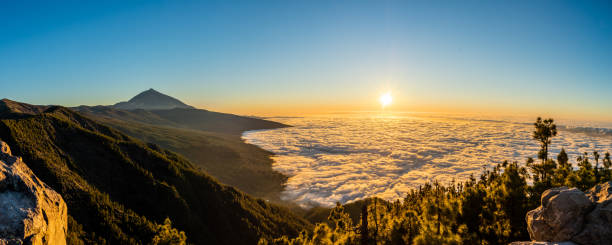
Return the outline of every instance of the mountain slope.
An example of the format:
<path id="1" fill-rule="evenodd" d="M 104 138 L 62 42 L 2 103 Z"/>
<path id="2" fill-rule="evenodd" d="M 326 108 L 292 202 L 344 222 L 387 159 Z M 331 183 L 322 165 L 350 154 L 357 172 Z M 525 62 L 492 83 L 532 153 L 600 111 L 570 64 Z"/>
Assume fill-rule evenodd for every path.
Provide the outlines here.
<path id="1" fill-rule="evenodd" d="M 141 109 L 131 110 L 124 110 L 103 106 L 80 106 L 73 109 L 86 115 L 90 115 L 101 118 L 116 119 L 127 122 L 144 123 L 160 126 L 173 127 L 211 132 L 239 135 L 244 131 L 262 129 L 269 129 L 287 127 L 287 125 L 275 122 L 260 119 L 198 109 L 177 108 L 164 110 L 145 110 Z"/>
<path id="2" fill-rule="evenodd" d="M 37 176 L 62 195 L 68 205 L 70 240 L 91 243 L 129 244 L 139 242 L 148 244 L 156 233 L 156 227 L 168 216 L 175 227 L 186 232 L 189 242 L 200 244 L 254 244 L 260 236 L 271 237 L 287 234 L 294 235 L 309 224 L 284 209 L 253 198 L 234 189 L 220 184 L 194 167 L 180 156 L 151 144 L 145 144 L 108 127 L 80 115 L 66 108 L 53 106 L 46 108 L 40 107 L 41 113 L 24 114 L 15 106 L 3 100 L 0 104 L 0 138 L 12 146 L 14 153 L 22 156 Z M 17 103 L 21 107 L 31 107 L 30 105 Z"/>
<path id="3" fill-rule="evenodd" d="M 280 202 L 279 196 L 288 177 L 272 169 L 271 153 L 260 148 L 244 142 L 241 138 L 242 132 L 249 130 L 279 128 L 288 126 L 280 123 L 260 119 L 196 109 L 142 110 L 144 109 L 126 110 L 117 109 L 107 106 L 80 106 L 73 109 L 86 116 L 106 125 L 110 126 L 128 135 L 146 142 L 154 143 L 185 156 L 192 163 L 225 184 L 233 186 L 252 195 Z"/>
<path id="4" fill-rule="evenodd" d="M 129 110 L 134 109 L 147 109 L 149 110 L 158 109 L 189 108 L 194 108 L 184 103 L 179 100 L 164 94 L 158 92 L 153 89 L 149 89 L 149 90 L 142 92 L 126 102 L 121 102 L 117 103 L 112 107 L 119 109 L 125 109 Z"/>
<path id="5" fill-rule="evenodd" d="M 280 193 L 283 189 L 283 184 L 287 181 L 287 176 L 273 170 L 272 166 L 271 153 L 251 144 L 247 144 L 238 137 L 234 135 L 170 127 L 156 126 L 148 124 L 127 122 L 119 120 L 98 118 L 94 116 L 92 118 L 121 132 L 146 142 L 157 144 L 164 148 L 180 154 L 186 158 L 197 167 L 201 168 L 204 172 L 211 175 L 222 183 L 235 187 L 251 195 L 280 202 Z"/>
<path id="6" fill-rule="evenodd" d="M 23 103 L 20 103 L 6 99 L 2 99 L 0 102 L 0 116 L 5 117 L 25 117 L 31 115 L 35 115 L 40 113 L 49 108 L 47 106 L 40 106 L 36 105 L 36 106 Z"/>

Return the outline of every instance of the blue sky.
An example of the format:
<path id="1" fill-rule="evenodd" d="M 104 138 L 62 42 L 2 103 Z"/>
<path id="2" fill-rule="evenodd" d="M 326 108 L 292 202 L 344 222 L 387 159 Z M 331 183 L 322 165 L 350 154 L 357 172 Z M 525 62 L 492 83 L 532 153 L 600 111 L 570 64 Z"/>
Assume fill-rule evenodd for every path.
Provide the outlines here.
<path id="1" fill-rule="evenodd" d="M 544 114 L 561 117 L 577 117 L 611 120 L 612 96 L 612 4 L 608 2 L 580 1 L 246 1 L 43 1 L 2 1 L 0 7 L 0 97 L 37 104 L 88 105 L 109 104 L 128 99 L 142 90 L 154 88 L 198 107 L 243 114 L 289 114 L 334 111 L 378 109 L 377 97 L 388 90 L 392 92 L 395 101 L 390 109 L 402 111 L 489 112 L 512 114 Z"/>

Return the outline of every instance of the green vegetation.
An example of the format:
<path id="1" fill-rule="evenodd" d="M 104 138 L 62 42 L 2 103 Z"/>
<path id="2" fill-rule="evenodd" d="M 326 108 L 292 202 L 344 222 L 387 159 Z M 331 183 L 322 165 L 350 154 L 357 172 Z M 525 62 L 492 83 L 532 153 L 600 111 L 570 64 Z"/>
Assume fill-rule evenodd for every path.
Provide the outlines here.
<path id="1" fill-rule="evenodd" d="M 147 124 L 126 122 L 117 120 L 99 119 L 99 121 L 116 129 L 128 135 L 146 142 L 154 143 L 164 148 L 180 154 L 196 166 L 222 183 L 235 187 L 251 195 L 276 201 L 280 200 L 279 196 L 287 177 L 272 169 L 271 153 L 251 144 L 246 144 L 239 136 L 196 130 L 157 126 Z"/>
<path id="2" fill-rule="evenodd" d="M 171 244 L 182 245 L 186 244 L 186 236 L 184 232 L 180 232 L 172 228 L 171 222 L 169 218 L 166 218 L 163 225 L 158 225 L 157 232 L 151 243 L 155 245 L 162 245 Z"/>
<path id="3" fill-rule="evenodd" d="M 241 117 L 201 110 L 174 109 L 174 112 L 135 110 L 118 110 L 107 107 L 82 107 L 74 108 L 87 116 L 99 122 L 112 127 L 128 135 L 149 143 L 153 143 L 182 155 L 192 163 L 206 172 L 222 183 L 235 187 L 242 191 L 255 196 L 279 202 L 279 196 L 287 177 L 272 169 L 271 153 L 253 145 L 244 143 L 241 138 L 241 130 L 264 128 L 284 127 L 285 125 L 262 120 Z M 177 118 L 191 116 L 191 114 L 198 114 L 202 124 L 198 125 L 196 119 L 190 120 Z M 227 126 L 222 130 L 216 127 L 209 127 L 213 122 Z M 233 117 L 241 118 L 242 122 L 233 122 Z M 166 116 L 171 114 L 177 114 L 174 116 Z"/>
<path id="4" fill-rule="evenodd" d="M 592 153 L 593 164 L 590 160 L 588 152 L 578 158 L 574 170 L 564 149 L 558 154 L 557 161 L 548 158 L 548 149 L 551 143 L 551 138 L 557 134 L 553 119 L 540 120 L 535 123 L 534 139 L 541 143 L 541 149 L 538 154 L 541 163 L 537 163 L 531 158 L 527 159 L 526 168 L 516 163 L 505 162 L 485 171 L 478 179 L 472 178 L 462 183 L 453 183 L 446 185 L 435 183 L 427 184 L 407 194 L 403 201 L 390 202 L 376 198 L 369 199 L 344 205 L 339 204 L 328 212 L 327 221 L 320 220 L 324 209 L 319 208 L 312 211 L 306 216 L 313 221 L 319 221 L 313 231 L 303 230 L 298 237 L 284 236 L 274 239 L 262 238 L 258 244 L 507 244 L 512 241 L 529 240 L 525 218 L 526 213 L 538 206 L 542 192 L 549 188 L 563 186 L 575 187 L 585 190 L 600 182 L 612 180 L 610 153 L 605 153 L 600 166 L 599 161 L 601 156 L 596 152 Z"/>
<path id="5" fill-rule="evenodd" d="M 69 244 L 181 244 L 186 242 L 200 244 L 254 244 L 261 237 L 277 237 L 283 235 L 297 236 L 300 230 L 309 228 L 309 223 L 291 213 L 285 209 L 262 200 L 253 198 L 233 188 L 222 185 L 197 169 L 181 156 L 152 144 L 146 144 L 109 127 L 100 124 L 68 109 L 61 107 L 39 108 L 24 104 L 0 103 L 0 138 L 9 144 L 16 155 L 20 155 L 36 175 L 52 188 L 60 193 L 68 205 L 69 223 L 68 240 Z"/>

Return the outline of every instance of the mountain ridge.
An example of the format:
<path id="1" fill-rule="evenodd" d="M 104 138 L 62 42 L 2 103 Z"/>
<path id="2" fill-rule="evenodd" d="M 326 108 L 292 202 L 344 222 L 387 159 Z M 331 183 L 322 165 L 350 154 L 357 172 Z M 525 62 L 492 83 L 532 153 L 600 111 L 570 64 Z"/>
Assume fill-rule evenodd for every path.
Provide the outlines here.
<path id="1" fill-rule="evenodd" d="M 6 98 L 0 99 L 0 116 L 11 116 L 15 117 L 31 115 L 35 115 L 41 113 L 49 108 L 51 106 L 34 105 L 23 103 L 17 102 Z"/>

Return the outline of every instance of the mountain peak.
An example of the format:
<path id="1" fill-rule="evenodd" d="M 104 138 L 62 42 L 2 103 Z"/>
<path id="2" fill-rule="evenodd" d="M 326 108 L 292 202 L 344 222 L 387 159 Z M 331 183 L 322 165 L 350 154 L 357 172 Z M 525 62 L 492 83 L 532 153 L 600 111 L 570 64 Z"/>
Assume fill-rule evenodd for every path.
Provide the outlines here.
<path id="1" fill-rule="evenodd" d="M 140 93 L 128 101 L 126 102 L 119 102 L 112 107 L 119 109 L 138 109 L 157 110 L 162 109 L 185 108 L 194 108 L 186 104 L 177 99 L 159 92 L 151 88 L 147 90 Z"/>
<path id="2" fill-rule="evenodd" d="M 139 94 L 156 94 L 165 95 L 152 88 L 149 89 L 144 91 Z"/>
<path id="3" fill-rule="evenodd" d="M 168 99 L 168 98 L 176 100 L 176 99 L 167 95 L 161 93 L 157 91 L 152 88 L 149 89 L 140 93 L 128 101 L 131 102 L 138 102 L 148 98 L 161 98 Z"/>

